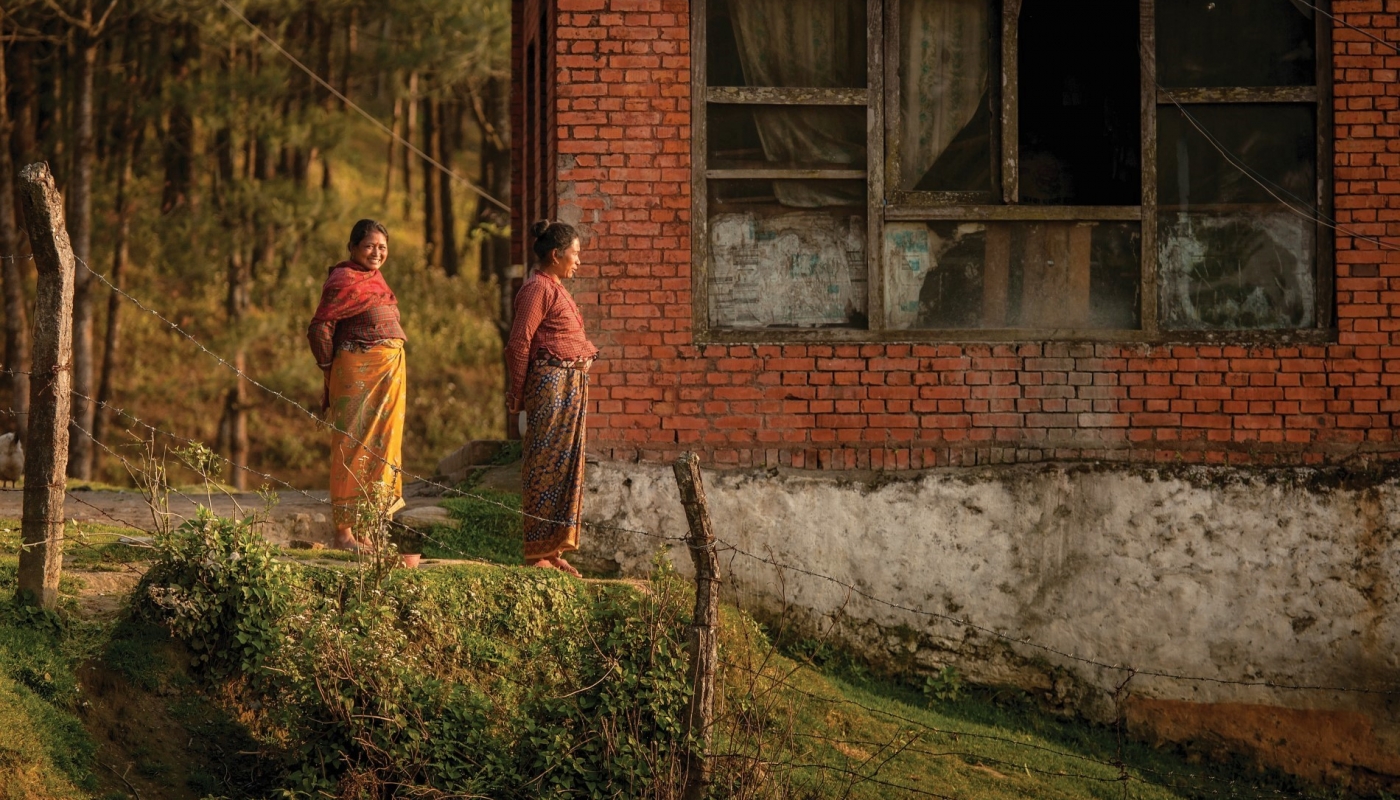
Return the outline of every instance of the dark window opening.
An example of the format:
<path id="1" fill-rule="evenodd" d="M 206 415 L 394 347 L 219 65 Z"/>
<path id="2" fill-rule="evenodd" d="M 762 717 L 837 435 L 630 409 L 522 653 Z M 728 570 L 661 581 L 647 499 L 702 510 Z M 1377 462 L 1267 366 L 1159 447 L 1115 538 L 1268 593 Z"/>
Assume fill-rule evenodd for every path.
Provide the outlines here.
<path id="1" fill-rule="evenodd" d="M 711 105 L 708 109 L 708 169 L 750 169 L 773 168 L 802 169 L 865 169 L 867 160 L 865 108 L 859 107 L 812 107 L 733 105 Z"/>
<path id="2" fill-rule="evenodd" d="M 1025 0 L 1019 24 L 1019 147 L 1020 201 L 1027 204 L 1081 205 L 1137 205 L 1141 195 L 1141 144 L 1140 75 L 1138 45 L 1139 14 L 1137 4 L 1103 0 L 1066 3 L 1061 0 Z"/>

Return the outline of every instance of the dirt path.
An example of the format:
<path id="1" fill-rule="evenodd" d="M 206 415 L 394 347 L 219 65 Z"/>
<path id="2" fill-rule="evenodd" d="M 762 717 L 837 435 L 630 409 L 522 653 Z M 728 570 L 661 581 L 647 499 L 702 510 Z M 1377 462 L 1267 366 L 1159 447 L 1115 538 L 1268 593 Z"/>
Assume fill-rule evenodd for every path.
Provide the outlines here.
<path id="1" fill-rule="evenodd" d="M 293 491 L 282 492 L 267 521 L 259 525 L 263 534 L 275 544 L 288 545 L 293 539 L 328 544 L 333 540 L 328 493 L 324 490 L 309 490 L 304 493 Z M 74 489 L 65 495 L 65 519 L 75 521 L 128 526 L 142 531 L 154 528 L 151 512 L 144 498 L 139 493 L 128 491 Z M 230 496 L 216 493 L 209 496 L 188 494 L 182 495 L 171 494 L 170 511 L 177 521 L 194 517 L 199 505 L 205 505 L 221 516 L 237 516 L 262 509 L 262 501 L 257 494 L 245 493 Z M 20 519 L 22 515 L 23 489 L 0 489 L 0 518 Z M 405 497 L 408 509 L 437 505 L 438 497 Z"/>

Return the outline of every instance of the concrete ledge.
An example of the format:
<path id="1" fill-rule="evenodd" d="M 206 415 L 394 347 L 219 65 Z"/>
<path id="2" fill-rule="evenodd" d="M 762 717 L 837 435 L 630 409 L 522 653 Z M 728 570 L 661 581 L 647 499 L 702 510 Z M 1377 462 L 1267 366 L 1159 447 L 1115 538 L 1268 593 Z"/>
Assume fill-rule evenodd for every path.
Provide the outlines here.
<path id="1" fill-rule="evenodd" d="M 1362 776 L 1399 786 L 1400 697 L 1325 690 L 1287 690 L 1260 684 L 1383 689 L 1400 687 L 1400 628 L 1395 581 L 1400 561 L 1400 486 L 1392 465 L 1374 473 L 1342 470 L 1112 467 L 1072 464 L 944 470 L 910 473 L 706 472 L 705 481 L 717 535 L 727 543 L 785 566 L 780 568 L 732 553 L 724 556 L 726 599 L 767 614 L 783 613 L 813 628 L 826 629 L 890 670 L 919 671 L 954 664 L 976 682 L 1019 685 L 1091 718 L 1111 720 L 1119 710 L 1110 695 L 1127 673 L 1086 664 L 1053 651 L 1111 665 L 1199 678 L 1193 681 L 1137 674 L 1129 688 L 1140 710 L 1180 704 L 1362 715 L 1369 743 L 1321 752 L 1298 737 L 1255 747 L 1233 733 L 1215 738 L 1301 775 Z M 591 522 L 680 537 L 687 529 L 669 466 L 602 462 L 590 467 L 584 516 Z M 584 552 L 615 564 L 622 575 L 643 574 L 661 541 L 619 529 L 586 530 Z M 1149 732 L 1156 717 L 1172 720 L 1153 735 L 1172 740 L 1209 734 L 1216 715 L 1140 712 L 1134 724 Z M 862 598 L 860 592 L 941 618 Z M 676 552 L 677 567 L 689 573 L 689 559 Z"/>

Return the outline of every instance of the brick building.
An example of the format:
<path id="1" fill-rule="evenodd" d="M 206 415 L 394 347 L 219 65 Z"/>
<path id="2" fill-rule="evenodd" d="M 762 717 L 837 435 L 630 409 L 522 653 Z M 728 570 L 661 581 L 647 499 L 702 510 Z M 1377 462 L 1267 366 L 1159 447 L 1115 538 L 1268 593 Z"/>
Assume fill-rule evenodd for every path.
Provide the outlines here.
<path id="1" fill-rule="evenodd" d="M 1400 787 L 1400 714 L 1361 691 L 1275 691 L 1275 686 L 1393 687 L 1400 618 L 1393 606 L 1400 453 L 1400 0 L 1148 0 L 1094 3 L 1013 0 L 515 0 L 515 261 L 523 263 L 520 233 L 534 217 L 560 217 L 585 231 L 584 268 L 571 286 L 603 355 L 591 385 L 589 518 L 634 530 L 683 533 L 665 462 L 684 449 L 702 453 L 717 527 L 734 546 L 800 569 L 792 574 L 740 559 L 726 576 L 728 590 L 784 613 L 795 607 L 816 627 L 840 617 L 844 641 L 878 661 L 931 671 L 953 663 L 976 681 L 1038 687 L 1058 681 L 1026 647 L 983 648 L 968 630 L 844 595 L 816 575 L 957 612 L 981 626 L 1110 663 L 1201 677 L 1199 681 L 1137 679 L 1126 716 L 1134 732 L 1152 740 L 1216 741 L 1298 774 L 1367 789 Z M 656 541 L 606 526 L 589 532 L 580 554 L 632 574 L 646 572 Z M 1078 710 L 1110 707 L 1116 679 L 1059 659 L 1084 689 Z M 1109 470 L 1053 462 L 1116 462 Z"/>
<path id="2" fill-rule="evenodd" d="M 1041 0 L 818 0 L 809 4 L 707 0 L 515 0 L 515 250 L 529 219 L 547 216 L 581 224 L 588 237 L 583 271 L 572 287 L 603 356 L 592 385 L 591 448 L 604 458 L 656 461 L 691 448 L 716 467 L 905 468 L 1072 459 L 1207 463 L 1304 464 L 1394 455 L 1400 410 L 1400 65 L 1397 1 L 1340 2 L 1318 9 L 1304 0 L 1255 0 L 1225 4 L 1123 3 L 1116 16 Z"/>

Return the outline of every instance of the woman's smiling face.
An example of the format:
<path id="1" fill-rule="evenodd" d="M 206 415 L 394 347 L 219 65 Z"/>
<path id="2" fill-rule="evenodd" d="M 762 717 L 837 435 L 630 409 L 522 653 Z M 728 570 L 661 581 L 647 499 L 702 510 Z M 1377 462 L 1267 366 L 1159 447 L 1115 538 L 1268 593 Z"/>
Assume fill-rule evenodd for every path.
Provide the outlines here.
<path id="1" fill-rule="evenodd" d="M 374 270 L 381 268 L 387 259 L 388 253 L 387 237 L 382 233 L 373 230 L 365 236 L 360 242 L 349 248 L 351 261 L 364 268 Z"/>

